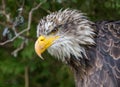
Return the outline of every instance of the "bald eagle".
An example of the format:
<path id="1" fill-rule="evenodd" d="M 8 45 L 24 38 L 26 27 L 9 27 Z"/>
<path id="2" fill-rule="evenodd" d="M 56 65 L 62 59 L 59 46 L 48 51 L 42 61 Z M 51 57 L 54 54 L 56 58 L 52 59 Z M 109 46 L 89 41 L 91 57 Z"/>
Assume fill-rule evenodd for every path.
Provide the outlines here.
<path id="1" fill-rule="evenodd" d="M 77 10 L 66 9 L 64 10 L 60 10 L 56 12 L 54 12 L 41 19 L 37 27 L 37 35 L 38 39 L 35 43 L 35 50 L 38 55 L 42 58 L 44 58 L 40 55 L 47 49 L 49 53 L 65 63 L 71 67 L 73 72 L 74 72 L 76 87 L 120 87 L 120 21 L 107 21 L 95 22 L 95 23 L 89 20 L 88 19 L 83 13 Z"/>

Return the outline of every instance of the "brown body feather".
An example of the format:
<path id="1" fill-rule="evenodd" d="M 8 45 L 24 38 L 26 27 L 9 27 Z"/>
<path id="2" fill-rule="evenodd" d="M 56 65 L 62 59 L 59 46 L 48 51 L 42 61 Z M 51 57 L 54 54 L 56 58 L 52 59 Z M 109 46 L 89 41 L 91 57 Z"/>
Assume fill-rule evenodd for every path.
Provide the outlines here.
<path id="1" fill-rule="evenodd" d="M 96 44 L 96 46 L 87 47 L 86 49 L 87 57 L 83 57 L 82 61 L 74 60 L 72 60 L 76 58 L 71 58 L 71 59 L 68 64 L 73 68 L 75 75 L 76 86 L 79 87 L 120 87 L 120 21 L 116 21 L 112 22 L 103 21 L 101 22 L 97 22 L 94 26 L 96 27 L 97 35 L 95 38 Z"/>

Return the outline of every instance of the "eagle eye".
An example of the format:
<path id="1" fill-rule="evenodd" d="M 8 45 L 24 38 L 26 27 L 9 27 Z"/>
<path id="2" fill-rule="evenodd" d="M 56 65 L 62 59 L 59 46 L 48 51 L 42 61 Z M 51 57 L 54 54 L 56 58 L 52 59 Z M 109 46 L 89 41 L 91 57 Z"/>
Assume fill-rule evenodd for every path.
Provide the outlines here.
<path id="1" fill-rule="evenodd" d="M 51 31 L 49 34 L 56 34 L 58 30 L 58 28 L 55 28 L 52 30 Z"/>

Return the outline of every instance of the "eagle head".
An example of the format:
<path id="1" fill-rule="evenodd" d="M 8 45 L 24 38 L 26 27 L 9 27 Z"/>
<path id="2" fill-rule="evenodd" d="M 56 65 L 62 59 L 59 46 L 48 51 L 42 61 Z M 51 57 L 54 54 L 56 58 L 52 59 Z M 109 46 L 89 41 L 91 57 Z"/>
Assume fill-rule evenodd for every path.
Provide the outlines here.
<path id="1" fill-rule="evenodd" d="M 87 46 L 94 45 L 95 42 L 94 41 L 93 36 L 95 35 L 94 30 L 91 25 L 93 24 L 92 22 L 88 20 L 86 16 L 84 16 L 84 14 L 77 10 L 66 9 L 64 10 L 60 10 L 56 12 L 54 12 L 48 15 L 42 19 L 40 21 L 37 27 L 37 36 L 38 38 L 36 42 L 35 43 L 35 50 L 37 54 L 41 57 L 42 57 L 41 54 L 47 49 L 50 54 L 65 62 L 65 61 L 66 58 L 70 59 L 72 54 L 76 59 L 82 58 L 82 55 L 86 55 L 86 52 L 84 46 L 87 45 Z"/>

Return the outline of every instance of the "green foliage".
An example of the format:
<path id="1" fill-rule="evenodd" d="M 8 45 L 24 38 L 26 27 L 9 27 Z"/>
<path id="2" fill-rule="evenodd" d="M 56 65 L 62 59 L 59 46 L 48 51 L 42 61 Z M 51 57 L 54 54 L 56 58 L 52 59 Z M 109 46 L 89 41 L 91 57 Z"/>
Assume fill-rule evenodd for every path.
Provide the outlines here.
<path id="1" fill-rule="evenodd" d="M 27 73 L 28 74 L 29 82 L 29 87 L 74 87 L 74 80 L 73 75 L 71 71 L 67 66 L 49 55 L 46 51 L 43 55 L 45 59 L 44 61 L 39 58 L 36 54 L 34 50 L 34 44 L 36 39 L 36 27 L 39 21 L 42 17 L 47 15 L 50 12 L 58 10 L 62 8 L 64 9 L 67 8 L 71 8 L 80 10 L 85 13 L 87 13 L 88 17 L 93 21 L 104 20 L 116 20 L 120 19 L 120 0 L 72 0 L 47 0 L 38 10 L 33 13 L 31 28 L 29 32 L 23 34 L 28 40 L 28 42 L 27 42 L 22 50 L 18 52 L 18 56 L 14 57 L 11 53 L 12 52 L 17 48 L 20 46 L 23 41 L 24 40 L 18 39 L 20 38 L 17 39 L 13 42 L 9 43 L 6 45 L 0 46 L 0 87 L 24 87 L 26 83 L 25 77 L 25 73 Z M 24 0 L 24 7 L 23 14 L 22 14 L 25 20 L 25 23 L 17 28 L 17 32 L 22 30 L 26 28 L 28 21 L 28 15 L 31 8 L 35 7 L 39 2 L 43 2 L 45 0 Z M 11 13 L 11 16 L 14 20 L 17 14 L 19 8 L 21 7 L 23 0 L 6 0 L 6 11 Z M 2 32 L 7 25 L 6 26 L 1 24 L 1 22 L 6 23 L 6 19 L 3 14 L 2 16 L 0 13 L 0 39 L 5 40 L 2 36 Z M 28 73 L 25 70 L 27 66 L 28 70 Z M 2 0 L 0 2 L 0 7 L 2 4 Z"/>
<path id="2" fill-rule="evenodd" d="M 20 46 L 22 42 L 22 40 L 18 38 L 19 39 L 17 39 L 13 42 L 13 46 L 16 48 Z"/>
<path id="3" fill-rule="evenodd" d="M 34 53 L 34 43 L 29 41 L 28 43 L 30 44 L 27 44 L 23 51 L 21 52 L 22 56 L 22 58 L 28 58 L 26 59 L 31 58 L 32 58 L 32 57 Z"/>

